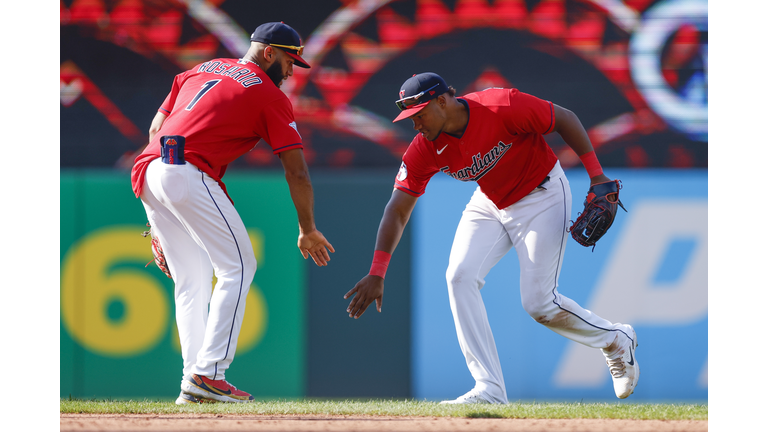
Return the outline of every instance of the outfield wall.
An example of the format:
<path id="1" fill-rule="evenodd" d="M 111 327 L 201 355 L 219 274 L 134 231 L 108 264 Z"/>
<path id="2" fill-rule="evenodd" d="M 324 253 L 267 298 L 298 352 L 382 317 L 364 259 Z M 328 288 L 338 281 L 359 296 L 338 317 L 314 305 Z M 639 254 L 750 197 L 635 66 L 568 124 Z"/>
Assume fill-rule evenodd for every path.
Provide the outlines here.
<path id="1" fill-rule="evenodd" d="M 133 196 L 127 174 L 108 172 L 67 172 L 61 174 L 61 395 L 80 397 L 156 397 L 178 388 L 182 365 L 173 307 L 173 283 L 153 263 L 145 267 L 152 258 L 148 238 L 142 236 L 147 221 L 141 202 Z M 283 397 L 301 396 L 305 392 L 306 372 L 306 271 L 301 255 L 296 251 L 296 219 L 285 181 L 277 175 L 234 176 L 228 186 L 249 231 L 259 268 L 247 297 L 244 321 L 238 344 L 238 357 L 226 377 L 244 388 L 259 387 L 261 394 Z"/>
<path id="2" fill-rule="evenodd" d="M 337 249 L 328 268 L 318 268 L 296 251 L 296 216 L 281 172 L 227 174 L 226 182 L 251 236 L 259 267 L 250 291 L 237 355 L 227 379 L 258 397 L 379 397 L 433 399 L 457 396 L 473 385 L 456 340 L 447 300 L 444 273 L 453 232 L 473 187 L 438 174 L 421 198 L 388 271 L 383 314 L 372 308 L 358 321 L 347 317 L 343 296 L 369 269 L 378 221 L 392 189 L 394 172 L 321 172 L 313 171 L 317 225 Z M 173 315 L 172 282 L 153 265 L 148 239 L 141 236 L 147 220 L 140 202 L 132 194 L 127 173 L 114 171 L 61 170 L 61 268 L 60 393 L 62 397 L 101 398 L 172 398 L 177 390 L 182 366 Z M 699 400 L 707 399 L 707 171 L 611 171 L 625 183 L 621 198 L 630 213 L 620 213 L 612 229 L 593 252 L 569 240 L 560 285 L 561 292 L 610 320 L 633 323 L 639 334 L 638 360 L 642 369 L 640 386 L 630 401 Z M 576 346 L 531 320 L 520 307 L 516 257 L 512 251 L 491 273 L 483 290 L 502 361 L 510 399 L 614 400 L 607 370 L 599 353 Z M 588 184 L 584 174 L 568 172 L 574 194 L 574 219 Z M 687 362 L 679 362 L 678 352 L 686 352 Z M 141 375 L 141 381 L 124 378 Z"/>
<path id="3" fill-rule="evenodd" d="M 225 183 L 249 232 L 259 266 L 247 299 L 245 317 L 234 362 L 227 374 L 227 379 L 258 397 L 409 397 L 410 390 L 410 229 L 405 231 L 402 243 L 390 266 L 386 313 L 379 314 L 371 309 L 362 320 L 351 320 L 344 311 L 349 302 L 342 297 L 369 269 L 380 215 L 392 191 L 394 173 L 387 172 L 339 175 L 313 174 L 317 224 L 336 249 L 330 266 L 318 268 L 310 260 L 304 261 L 296 248 L 297 218 L 282 172 L 250 174 L 228 172 Z M 61 261 L 60 392 L 62 397 L 170 397 L 178 388 L 182 364 L 174 319 L 172 282 L 153 263 L 144 267 L 152 259 L 148 238 L 140 236 L 147 228 L 142 203 L 132 195 L 128 173 L 100 170 L 63 170 L 61 176 Z M 142 380 L 124 380 L 125 376 L 143 376 Z M 359 378 L 366 374 L 364 386 Z"/>
<path id="4" fill-rule="evenodd" d="M 593 251 L 568 239 L 558 291 L 609 321 L 632 324 L 638 335 L 637 359 L 641 369 L 640 381 L 631 401 L 688 400 L 707 400 L 708 392 L 707 171 L 701 170 L 672 171 L 656 170 L 638 171 L 610 169 L 607 175 L 622 179 L 621 199 L 628 212 L 619 211 L 613 226 Z M 431 182 L 412 221 L 413 239 L 413 397 L 435 399 L 463 394 L 474 385 L 457 342 L 446 291 L 445 271 L 455 228 L 476 184 L 457 182 L 441 175 Z M 501 360 L 509 399 L 564 400 L 611 399 L 613 392 L 611 380 L 602 353 L 570 341 L 534 321 L 522 308 L 519 291 L 519 268 L 515 252 L 511 251 L 489 272 L 482 292 Z M 584 170 L 567 171 L 573 195 L 572 221 L 582 209 L 589 180 Z"/>

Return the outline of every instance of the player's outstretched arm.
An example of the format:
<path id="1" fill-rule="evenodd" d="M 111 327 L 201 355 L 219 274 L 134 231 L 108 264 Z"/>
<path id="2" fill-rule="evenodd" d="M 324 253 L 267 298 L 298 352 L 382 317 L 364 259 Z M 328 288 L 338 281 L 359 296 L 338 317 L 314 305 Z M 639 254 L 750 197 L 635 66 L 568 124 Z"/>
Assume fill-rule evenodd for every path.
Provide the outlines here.
<path id="1" fill-rule="evenodd" d="M 384 276 L 381 269 L 382 264 L 385 273 L 387 265 L 377 262 L 377 256 L 391 256 L 400 240 L 418 198 L 396 189 L 395 189 L 386 207 L 378 229 L 372 271 L 358 282 L 353 289 L 346 293 L 344 297 L 346 299 L 353 297 L 347 309 L 349 316 L 356 319 L 360 317 L 372 302 L 376 302 L 378 312 L 381 312 L 383 302 Z"/>
<path id="2" fill-rule="evenodd" d="M 310 255 L 317 266 L 326 266 L 330 260 L 329 249 L 331 253 L 336 251 L 321 232 L 316 229 L 309 232 L 300 232 L 297 244 L 305 260 Z"/>
<path id="3" fill-rule="evenodd" d="M 572 148 L 577 155 L 584 161 L 588 162 L 594 155 L 594 149 L 589 138 L 588 134 L 576 114 L 569 110 L 559 106 L 553 103 L 555 114 L 555 124 L 554 131 L 559 133 L 568 146 Z M 599 174 L 593 175 L 590 172 L 591 185 L 610 181 L 610 178 L 604 175 L 601 170 Z"/>
<path id="4" fill-rule="evenodd" d="M 316 229 L 313 213 L 314 200 L 312 187 L 307 166 L 301 149 L 293 149 L 280 153 L 280 160 L 283 165 L 292 200 L 297 211 L 300 231 L 297 244 L 304 258 L 311 256 L 317 266 L 326 266 L 330 260 L 329 250 L 335 252 L 334 248 L 321 232 Z"/>

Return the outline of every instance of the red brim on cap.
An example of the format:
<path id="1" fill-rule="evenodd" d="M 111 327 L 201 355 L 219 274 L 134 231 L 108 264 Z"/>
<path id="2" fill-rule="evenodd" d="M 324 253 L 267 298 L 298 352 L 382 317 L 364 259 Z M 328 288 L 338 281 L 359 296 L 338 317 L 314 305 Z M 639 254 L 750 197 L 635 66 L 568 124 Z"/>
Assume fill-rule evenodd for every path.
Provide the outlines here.
<path id="1" fill-rule="evenodd" d="M 295 60 L 294 64 L 297 66 L 304 68 L 310 68 L 310 65 L 302 58 L 297 54 L 292 53 L 287 51 L 283 51 L 290 56 Z"/>
<path id="2" fill-rule="evenodd" d="M 401 112 L 393 121 L 393 123 L 415 115 L 428 105 L 429 101 L 423 103 L 411 106 Z"/>

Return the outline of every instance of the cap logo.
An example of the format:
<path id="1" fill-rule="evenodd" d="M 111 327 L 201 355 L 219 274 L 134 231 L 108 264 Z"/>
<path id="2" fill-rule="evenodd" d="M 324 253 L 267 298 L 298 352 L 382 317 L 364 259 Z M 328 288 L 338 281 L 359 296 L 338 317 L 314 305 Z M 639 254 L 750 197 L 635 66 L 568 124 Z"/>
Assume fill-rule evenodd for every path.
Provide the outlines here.
<path id="1" fill-rule="evenodd" d="M 168 146 L 172 146 L 177 145 L 177 143 L 175 139 L 171 138 L 165 141 L 165 145 Z"/>
<path id="2" fill-rule="evenodd" d="M 403 97 L 405 92 L 402 88 L 400 91 L 400 99 L 394 102 L 401 111 L 405 111 L 409 107 L 422 102 L 427 102 L 432 99 L 437 92 L 436 88 L 442 84 L 444 88 L 445 85 L 441 78 L 436 82 L 432 86 L 414 95 L 406 97 Z M 418 91 L 420 88 L 425 87 L 431 83 L 420 83 L 417 89 L 412 91 Z M 421 100 L 426 95 L 428 96 L 425 101 Z M 408 82 L 403 85 L 409 88 Z"/>

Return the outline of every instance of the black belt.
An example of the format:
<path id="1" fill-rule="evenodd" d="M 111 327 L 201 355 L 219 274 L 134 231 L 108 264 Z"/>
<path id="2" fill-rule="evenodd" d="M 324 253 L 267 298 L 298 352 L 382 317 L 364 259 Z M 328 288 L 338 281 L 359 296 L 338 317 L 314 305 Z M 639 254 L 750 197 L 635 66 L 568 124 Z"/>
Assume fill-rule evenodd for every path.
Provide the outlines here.
<path id="1" fill-rule="evenodd" d="M 160 138 L 161 150 L 161 156 L 162 162 L 168 164 L 181 165 L 185 164 L 184 154 L 185 140 L 185 136 L 163 136 Z"/>
<path id="2" fill-rule="evenodd" d="M 546 184 L 550 181 L 550 177 L 548 176 L 536 187 L 546 190 L 548 189 L 542 185 Z"/>

